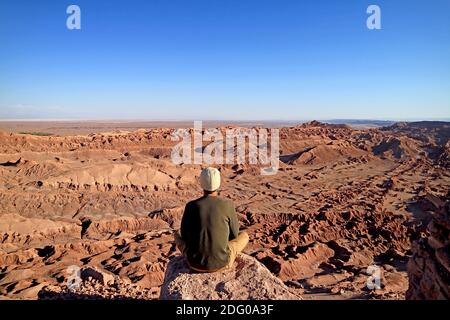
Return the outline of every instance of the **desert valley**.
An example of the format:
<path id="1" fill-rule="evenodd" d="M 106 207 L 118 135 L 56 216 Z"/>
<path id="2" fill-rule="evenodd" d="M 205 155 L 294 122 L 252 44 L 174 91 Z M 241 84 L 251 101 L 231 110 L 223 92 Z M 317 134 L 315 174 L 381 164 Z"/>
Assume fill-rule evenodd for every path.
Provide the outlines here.
<path id="1" fill-rule="evenodd" d="M 400 123 L 378 128 L 353 128 L 346 125 L 312 122 L 280 127 L 280 160 L 278 174 L 261 176 L 258 166 L 245 164 L 219 165 L 223 179 L 220 195 L 234 200 L 241 225 L 250 235 L 250 243 L 245 252 L 265 265 L 271 273 L 304 299 L 405 299 L 409 287 L 415 287 L 408 272 L 411 268 L 412 243 L 429 234 L 427 226 L 437 212 L 442 211 L 450 196 L 450 124 L 445 122 L 422 122 Z M 173 124 L 161 123 L 152 128 L 124 130 L 62 128 L 53 132 L 39 132 L 25 124 L 17 130 L 2 122 L 0 133 L 0 299 L 105 298 L 121 298 L 158 299 L 168 261 L 178 254 L 173 239 L 173 232 L 178 229 L 186 202 L 200 196 L 201 190 L 197 181 L 201 165 L 173 164 L 171 158 Z M 84 284 L 78 293 L 72 293 L 66 288 L 71 266 L 86 267 L 121 279 L 112 286 L 100 283 Z M 382 270 L 382 289 L 372 291 L 367 288 L 367 267 L 376 265 Z M 225 123 L 218 128 L 225 130 Z"/>

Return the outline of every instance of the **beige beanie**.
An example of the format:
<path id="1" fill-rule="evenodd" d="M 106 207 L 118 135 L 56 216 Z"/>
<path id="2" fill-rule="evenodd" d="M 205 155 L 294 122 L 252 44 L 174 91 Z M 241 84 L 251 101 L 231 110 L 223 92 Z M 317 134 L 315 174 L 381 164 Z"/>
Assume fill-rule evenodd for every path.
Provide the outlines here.
<path id="1" fill-rule="evenodd" d="M 202 170 L 200 176 L 200 184 L 203 189 L 203 190 L 210 191 L 216 191 L 220 186 L 220 173 L 218 169 L 210 167 L 209 167 Z"/>

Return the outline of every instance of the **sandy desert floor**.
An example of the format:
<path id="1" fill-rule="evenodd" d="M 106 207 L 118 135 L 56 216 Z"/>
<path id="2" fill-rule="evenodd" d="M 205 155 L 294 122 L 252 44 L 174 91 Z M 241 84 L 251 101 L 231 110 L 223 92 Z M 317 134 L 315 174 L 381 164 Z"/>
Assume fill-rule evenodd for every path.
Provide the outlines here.
<path id="1" fill-rule="evenodd" d="M 241 225 L 250 235 L 251 241 L 245 252 L 260 260 L 269 270 L 306 299 L 403 299 L 408 285 L 406 267 L 412 241 L 426 233 L 425 227 L 433 212 L 450 194 L 450 124 L 433 122 L 398 124 L 386 128 L 358 130 L 341 125 L 328 125 L 312 122 L 280 129 L 280 171 L 274 176 L 261 176 L 257 167 L 250 165 L 220 165 L 223 178 L 221 195 L 234 200 Z M 93 266 L 120 276 L 123 280 L 123 296 L 157 299 L 168 259 L 177 254 L 173 240 L 173 232 L 178 229 L 185 203 L 201 194 L 198 184 L 199 165 L 174 165 L 169 154 L 175 142 L 171 140 L 171 123 L 144 129 L 115 127 L 112 123 L 106 125 L 108 133 L 102 125 L 91 124 L 96 130 L 65 128 L 61 122 L 52 126 L 60 128 L 48 136 L 38 127 L 24 124 L 17 130 L 3 125 L 0 134 L 0 297 L 4 299 L 28 299 L 45 298 L 46 292 L 67 285 L 68 266 Z M 366 288 L 367 268 L 370 264 L 380 266 L 382 273 L 382 290 L 371 291 Z"/>

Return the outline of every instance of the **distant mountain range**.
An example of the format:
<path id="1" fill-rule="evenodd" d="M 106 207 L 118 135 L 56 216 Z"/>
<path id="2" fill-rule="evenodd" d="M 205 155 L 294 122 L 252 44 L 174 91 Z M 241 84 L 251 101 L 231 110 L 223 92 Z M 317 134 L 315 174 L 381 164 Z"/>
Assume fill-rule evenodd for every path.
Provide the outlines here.
<path id="1" fill-rule="evenodd" d="M 381 120 L 359 119 L 333 119 L 329 120 L 325 120 L 321 122 L 332 124 L 344 124 L 348 125 L 352 127 L 384 127 L 391 126 L 397 123 L 425 123 L 423 124 L 432 123 L 441 123 L 450 122 L 450 119 L 443 119 L 439 121 L 430 120 L 428 121 L 417 121 L 413 120 L 409 121 L 405 121 L 397 120 L 399 121 L 389 120 Z"/>
<path id="2" fill-rule="evenodd" d="M 333 119 L 329 120 L 326 120 L 322 122 L 333 124 L 339 124 L 358 125 L 362 125 L 381 126 L 389 126 L 397 122 L 398 121 L 386 120 L 380 120 L 360 119 Z"/>

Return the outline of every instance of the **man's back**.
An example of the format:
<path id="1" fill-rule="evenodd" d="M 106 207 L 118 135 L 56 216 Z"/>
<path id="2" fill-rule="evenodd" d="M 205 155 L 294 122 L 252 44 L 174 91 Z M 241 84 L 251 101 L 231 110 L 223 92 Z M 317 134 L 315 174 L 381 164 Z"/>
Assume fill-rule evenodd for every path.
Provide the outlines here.
<path id="1" fill-rule="evenodd" d="M 228 246 L 228 241 L 234 239 L 238 236 L 239 226 L 233 203 L 229 200 L 216 196 L 206 195 L 187 204 L 183 216 L 181 224 L 181 236 L 186 244 L 186 254 L 189 264 L 195 268 L 205 270 L 215 270 L 224 267 L 228 262 L 230 253 Z"/>

